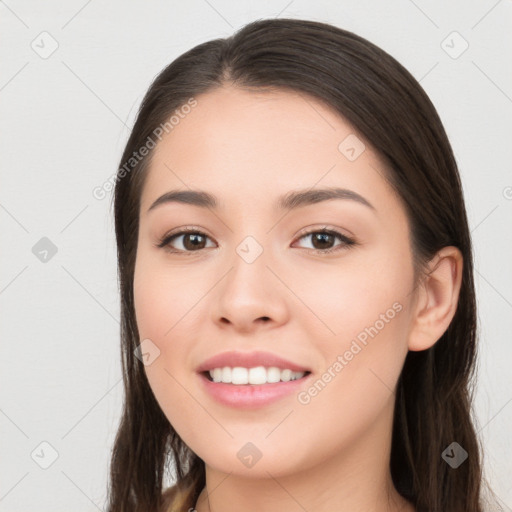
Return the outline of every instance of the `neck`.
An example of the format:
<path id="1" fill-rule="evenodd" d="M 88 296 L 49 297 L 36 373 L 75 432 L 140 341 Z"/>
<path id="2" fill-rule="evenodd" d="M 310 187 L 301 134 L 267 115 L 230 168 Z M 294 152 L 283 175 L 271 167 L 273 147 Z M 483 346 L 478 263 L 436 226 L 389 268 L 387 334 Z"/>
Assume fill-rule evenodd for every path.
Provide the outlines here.
<path id="1" fill-rule="evenodd" d="M 357 439 L 347 442 L 332 456 L 313 467 L 308 467 L 292 474 L 278 475 L 272 474 L 272 468 L 265 472 L 269 477 L 252 478 L 231 473 L 225 473 L 206 465 L 206 486 L 200 494 L 195 508 L 197 512 L 233 512 L 237 511 L 254 512 L 264 510 L 268 512 L 297 512 L 305 510 L 324 512 L 335 510 L 343 512 L 414 512 L 413 506 L 397 492 L 393 485 L 389 468 L 391 437 L 392 407 L 363 434 L 359 433 Z"/>

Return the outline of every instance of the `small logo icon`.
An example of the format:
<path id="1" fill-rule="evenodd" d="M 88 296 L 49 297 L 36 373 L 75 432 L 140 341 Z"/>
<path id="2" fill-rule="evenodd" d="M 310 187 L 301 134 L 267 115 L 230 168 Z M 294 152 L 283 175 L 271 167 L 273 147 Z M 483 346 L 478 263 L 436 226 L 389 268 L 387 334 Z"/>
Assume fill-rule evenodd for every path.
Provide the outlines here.
<path id="1" fill-rule="evenodd" d="M 150 366 L 160 355 L 160 351 L 158 347 L 152 340 L 148 338 L 143 340 L 140 344 L 134 351 L 135 356 L 146 366 Z"/>
<path id="2" fill-rule="evenodd" d="M 452 59 L 456 59 L 460 57 L 468 48 L 469 44 L 465 38 L 457 31 L 452 31 L 441 43 L 441 47 Z"/>
<path id="3" fill-rule="evenodd" d="M 459 467 L 468 457 L 468 453 L 456 442 L 452 442 L 442 453 L 442 457 L 451 467 L 455 469 Z"/>
<path id="4" fill-rule="evenodd" d="M 46 237 L 42 237 L 32 248 L 32 252 L 41 262 L 46 263 L 56 254 L 58 250 L 56 245 L 50 240 Z"/>
<path id="5" fill-rule="evenodd" d="M 354 134 L 350 134 L 338 145 L 338 149 L 348 160 L 352 162 L 356 160 L 365 150 L 365 146 L 363 142 Z"/>
<path id="6" fill-rule="evenodd" d="M 51 34 L 46 31 L 42 31 L 31 43 L 31 48 L 43 59 L 47 59 L 58 49 L 59 45 L 57 41 Z"/>
<path id="7" fill-rule="evenodd" d="M 237 456 L 239 459 L 246 467 L 251 468 L 262 458 L 262 453 L 252 442 L 248 442 L 237 452 Z"/>
<path id="8" fill-rule="evenodd" d="M 42 441 L 31 453 L 31 457 L 41 468 L 46 470 L 56 461 L 59 455 L 56 449 L 47 441 Z"/>
<path id="9" fill-rule="evenodd" d="M 247 263 L 252 263 L 262 254 L 263 250 L 262 246 L 259 244 L 255 238 L 251 236 L 247 236 L 237 247 L 236 250 L 237 254 Z"/>

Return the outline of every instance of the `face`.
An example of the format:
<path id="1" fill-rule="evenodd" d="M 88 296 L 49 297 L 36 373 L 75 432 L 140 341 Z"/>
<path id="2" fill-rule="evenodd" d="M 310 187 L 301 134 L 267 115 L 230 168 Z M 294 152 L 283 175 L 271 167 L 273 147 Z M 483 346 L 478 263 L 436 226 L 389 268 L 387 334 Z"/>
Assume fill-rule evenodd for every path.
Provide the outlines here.
<path id="1" fill-rule="evenodd" d="M 197 97 L 197 104 L 157 145 L 141 196 L 140 223 L 134 285 L 136 317 L 140 337 L 153 355 L 145 370 L 155 396 L 167 418 L 186 444 L 211 467 L 221 471 L 255 476 L 286 475 L 358 451 L 359 460 L 388 447 L 395 387 L 407 352 L 413 282 L 412 257 L 405 209 L 384 178 L 385 167 L 370 147 L 343 118 L 313 98 L 285 91 L 257 93 L 224 87 Z M 197 367 L 213 356 L 232 351 L 240 353 L 269 352 L 311 372 L 297 381 L 262 385 L 272 387 L 271 401 L 230 403 L 244 385 L 208 383 Z M 200 191 L 216 196 L 216 207 L 173 201 L 153 203 L 169 191 Z M 281 205 L 294 192 L 344 188 L 342 196 L 325 200 L 325 195 Z M 220 400 L 209 391 L 214 385 L 225 388 Z M 272 395 L 278 387 L 285 389 L 279 397 Z M 249 369 L 260 364 L 241 364 Z"/>

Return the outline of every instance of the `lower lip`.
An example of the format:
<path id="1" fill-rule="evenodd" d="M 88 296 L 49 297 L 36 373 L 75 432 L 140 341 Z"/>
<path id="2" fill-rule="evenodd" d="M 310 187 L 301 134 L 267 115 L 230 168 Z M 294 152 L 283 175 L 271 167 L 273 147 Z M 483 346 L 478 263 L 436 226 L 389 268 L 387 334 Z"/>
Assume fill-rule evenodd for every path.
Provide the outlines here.
<path id="1" fill-rule="evenodd" d="M 304 384 L 304 383 L 312 374 L 310 373 L 302 378 L 291 381 L 265 384 L 261 385 L 235 385 L 210 381 L 202 372 L 199 376 L 207 392 L 216 400 L 222 404 L 229 406 L 240 408 L 255 408 L 265 406 L 293 393 L 297 393 Z"/>

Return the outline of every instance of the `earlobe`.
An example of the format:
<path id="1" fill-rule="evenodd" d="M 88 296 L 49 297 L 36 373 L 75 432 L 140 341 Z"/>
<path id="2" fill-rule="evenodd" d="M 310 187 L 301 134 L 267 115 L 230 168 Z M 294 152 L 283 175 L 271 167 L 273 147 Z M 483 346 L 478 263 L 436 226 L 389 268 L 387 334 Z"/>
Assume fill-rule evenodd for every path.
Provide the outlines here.
<path id="1" fill-rule="evenodd" d="M 427 271 L 418 288 L 408 345 L 410 351 L 421 351 L 432 347 L 441 337 L 448 328 L 455 314 L 457 307 L 462 278 L 463 260 L 460 250 L 452 245 L 441 249 L 429 263 Z"/>

